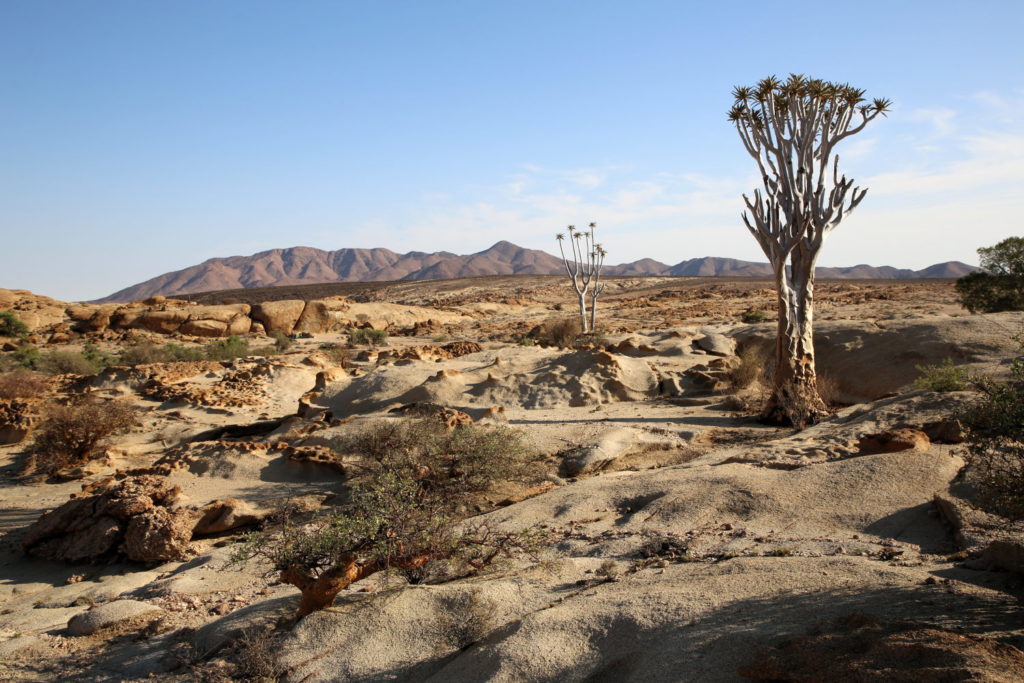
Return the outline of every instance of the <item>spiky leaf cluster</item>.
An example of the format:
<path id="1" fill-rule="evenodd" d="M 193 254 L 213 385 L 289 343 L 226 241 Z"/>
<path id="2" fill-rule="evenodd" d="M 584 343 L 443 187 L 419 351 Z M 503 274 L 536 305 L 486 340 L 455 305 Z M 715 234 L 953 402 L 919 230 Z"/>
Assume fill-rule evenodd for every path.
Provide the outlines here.
<path id="1" fill-rule="evenodd" d="M 863 199 L 867 189 L 853 187 L 853 180 L 839 173 L 839 157 L 832 152 L 840 141 L 859 132 L 872 120 L 888 111 L 892 103 L 883 99 L 866 100 L 864 91 L 852 86 L 793 74 L 784 81 L 774 76 L 766 78 L 751 87 L 741 86 L 733 90 L 735 101 L 727 116 L 735 126 L 746 150 L 757 162 L 764 184 L 751 198 L 744 195 L 747 211 L 743 216 L 746 225 L 777 270 L 798 248 L 805 266 L 810 267 L 824 239 Z"/>

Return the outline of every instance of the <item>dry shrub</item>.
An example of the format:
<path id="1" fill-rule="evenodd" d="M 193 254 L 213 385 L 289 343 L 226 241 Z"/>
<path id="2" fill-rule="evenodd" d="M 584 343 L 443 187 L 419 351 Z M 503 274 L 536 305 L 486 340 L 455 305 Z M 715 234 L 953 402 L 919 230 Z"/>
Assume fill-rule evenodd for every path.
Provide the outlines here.
<path id="1" fill-rule="evenodd" d="M 545 321 L 542 326 L 541 337 L 541 341 L 549 345 L 560 347 L 571 347 L 581 332 L 580 322 L 575 318 L 552 318 Z"/>
<path id="2" fill-rule="evenodd" d="M 737 353 L 740 364 L 729 373 L 729 384 L 732 391 L 736 392 L 750 387 L 756 384 L 769 385 L 774 370 L 773 345 L 767 340 L 759 338 L 752 338 L 743 341 Z"/>
<path id="3" fill-rule="evenodd" d="M 31 469 L 38 472 L 53 474 L 78 466 L 95 458 L 111 436 L 128 431 L 136 422 L 136 409 L 124 402 L 115 400 L 106 402 L 87 401 L 52 407 L 47 411 L 43 422 L 37 431 L 31 450 Z"/>
<path id="4" fill-rule="evenodd" d="M 232 657 L 234 664 L 234 679 L 249 681 L 277 681 L 281 679 L 281 668 L 277 658 L 279 644 L 272 629 L 251 628 L 244 631 L 239 637 L 235 645 L 236 649 Z"/>
<path id="5" fill-rule="evenodd" d="M 819 395 L 824 403 L 831 408 L 838 407 L 844 405 L 839 398 L 841 392 L 838 380 L 832 375 L 828 373 L 818 373 L 816 379 L 816 385 Z"/>
<path id="6" fill-rule="evenodd" d="M 23 398 L 35 398 L 45 395 L 49 389 L 49 384 L 42 374 L 26 370 L 17 370 L 0 375 L 0 399 Z"/>
<path id="7" fill-rule="evenodd" d="M 498 617 L 498 605 L 494 600 L 483 596 L 481 590 L 477 589 L 456 597 L 449 602 L 446 610 L 439 615 L 439 650 L 449 649 L 462 650 L 481 640 L 500 625 Z"/>
<path id="8" fill-rule="evenodd" d="M 333 363 L 338 367 L 345 369 L 349 369 L 352 364 L 352 352 L 349 348 L 332 344 L 329 346 L 321 347 L 321 349 L 329 359 Z"/>
<path id="9" fill-rule="evenodd" d="M 960 418 L 968 429 L 968 480 L 975 484 L 977 491 L 976 503 L 983 509 L 1016 521 L 1024 520 L 1024 338 L 1018 338 L 1021 342 L 1021 355 L 1013 360 L 1009 379 L 1003 380 L 980 378 L 974 383 L 982 396 L 961 412 Z"/>

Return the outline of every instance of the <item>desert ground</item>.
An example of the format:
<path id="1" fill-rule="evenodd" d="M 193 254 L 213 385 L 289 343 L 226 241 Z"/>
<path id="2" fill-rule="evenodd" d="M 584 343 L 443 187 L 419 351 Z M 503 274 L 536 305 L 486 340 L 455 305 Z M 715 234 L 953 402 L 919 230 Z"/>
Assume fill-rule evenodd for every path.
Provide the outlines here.
<path id="1" fill-rule="evenodd" d="M 835 415 L 802 431 L 760 424 L 754 415 L 764 388 L 735 380 L 754 347 L 774 336 L 773 290 L 766 279 L 612 277 L 599 303 L 599 334 L 565 347 L 544 336 L 555 321 L 573 318 L 576 303 L 565 277 L 511 276 L 442 281 L 331 285 L 223 292 L 126 304 L 70 304 L 18 290 L 0 290 L 0 310 L 11 310 L 30 327 L 28 338 L 43 354 L 91 347 L 111 357 L 140 344 L 199 347 L 234 334 L 258 348 L 275 332 L 295 338 L 283 352 L 227 359 L 110 365 L 93 375 L 53 375 L 43 396 L 0 402 L 0 680 L 128 680 L 443 681 L 1024 680 L 1024 533 L 976 509 L 963 475 L 965 445 L 954 414 L 976 394 L 917 389 L 920 368 L 949 360 L 977 374 L 1004 374 L 1024 328 L 1022 313 L 968 314 L 957 302 L 951 281 L 819 281 L 815 293 L 817 363 Z M 344 451 L 350 434 L 375 423 L 443 419 L 454 429 L 518 429 L 529 450 L 527 470 L 476 497 L 466 517 L 504 530 L 540 530 L 540 549 L 459 577 L 414 582 L 397 570 L 363 578 L 342 591 L 332 606 L 294 621 L 300 592 L 264 561 L 231 562 L 238 545 L 286 502 L 310 515 L 340 505 L 360 468 L 359 455 Z M 139 411 L 136 426 L 105 444 L 101 456 L 60 475 L 42 476 L 30 468 L 33 440 L 48 407 L 79 397 L 129 403 Z M 352 329 L 388 331 L 386 345 L 350 344 Z"/>

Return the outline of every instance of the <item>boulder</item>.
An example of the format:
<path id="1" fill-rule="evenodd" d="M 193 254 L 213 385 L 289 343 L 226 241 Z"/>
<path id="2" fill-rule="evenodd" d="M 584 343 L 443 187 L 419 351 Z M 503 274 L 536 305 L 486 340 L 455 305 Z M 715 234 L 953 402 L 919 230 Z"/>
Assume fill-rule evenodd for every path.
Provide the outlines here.
<path id="1" fill-rule="evenodd" d="M 230 323 L 234 320 L 240 317 L 248 317 L 251 307 L 247 304 L 240 304 L 230 304 L 199 306 L 193 306 L 187 309 L 190 320 L 213 320 L 225 323 Z"/>
<path id="2" fill-rule="evenodd" d="M 153 562 L 180 559 L 186 555 L 194 523 L 194 511 L 173 507 L 180 495 L 180 488 L 170 485 L 165 477 L 143 471 L 116 474 L 85 486 L 81 492 L 59 507 L 44 514 L 26 530 L 21 542 L 25 553 L 39 558 L 73 562 L 97 560 L 104 557 L 121 555 L 134 561 Z"/>
<path id="3" fill-rule="evenodd" d="M 192 531 L 192 535 L 203 535 L 221 533 L 262 520 L 267 515 L 249 503 L 235 499 L 220 499 L 211 502 L 196 511 L 199 518 L 195 521 Z"/>
<path id="4" fill-rule="evenodd" d="M 910 450 L 918 450 L 925 451 L 930 448 L 930 440 L 927 434 L 919 430 L 908 428 L 899 428 L 875 434 L 867 434 L 861 437 L 858 442 L 859 453 L 863 455 L 882 453 L 889 453 Z"/>
<path id="5" fill-rule="evenodd" d="M 183 334 L 194 336 L 207 337 L 223 337 L 228 336 L 228 324 L 224 322 L 213 320 L 202 319 L 200 320 L 190 320 L 181 325 L 178 331 Z"/>
<path id="6" fill-rule="evenodd" d="M 140 328 L 156 333 L 167 334 L 177 331 L 189 318 L 189 312 L 183 308 L 178 310 L 150 311 L 143 312 L 131 321 L 121 319 L 116 316 L 120 323 L 128 326 Z"/>
<path id="7" fill-rule="evenodd" d="M 266 333 L 280 332 L 286 334 L 292 333 L 306 306 L 306 302 L 302 300 L 284 300 L 254 304 L 250 316 L 253 320 L 261 323 Z"/>
<path id="8" fill-rule="evenodd" d="M 101 630 L 121 624 L 145 616 L 156 618 L 164 612 L 161 608 L 153 604 L 129 599 L 124 599 L 106 603 L 81 614 L 72 617 L 67 624 L 68 632 L 74 636 L 82 636 L 91 635 Z"/>
<path id="9" fill-rule="evenodd" d="M 693 343 L 699 348 L 712 355 L 723 356 L 730 356 L 735 354 L 736 348 L 736 342 L 727 336 L 715 333 L 709 333 L 697 338 Z"/>

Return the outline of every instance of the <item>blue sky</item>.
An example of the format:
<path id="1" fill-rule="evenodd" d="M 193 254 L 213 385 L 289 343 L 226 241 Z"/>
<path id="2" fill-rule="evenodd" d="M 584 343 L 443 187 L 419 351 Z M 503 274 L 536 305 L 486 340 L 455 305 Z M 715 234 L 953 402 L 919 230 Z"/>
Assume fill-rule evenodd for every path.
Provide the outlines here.
<path id="1" fill-rule="evenodd" d="M 822 252 L 822 265 L 884 264 L 917 268 L 948 259 L 976 262 L 975 249 L 1024 231 L 1024 40 L 1024 2 L 731 2 L 342 2 L 9 0 L 0 4 L 0 287 L 24 288 L 66 300 L 86 300 L 208 258 L 297 245 L 470 253 L 503 239 L 554 252 L 553 234 L 569 223 L 597 222 L 612 263 L 651 257 L 670 263 L 707 255 L 763 260 L 740 220 L 741 194 L 756 187 L 755 169 L 725 117 L 732 86 L 794 71 L 854 84 L 895 101 L 892 113 L 840 147 L 844 171 L 871 190 L 859 209 L 838 228 Z"/>

